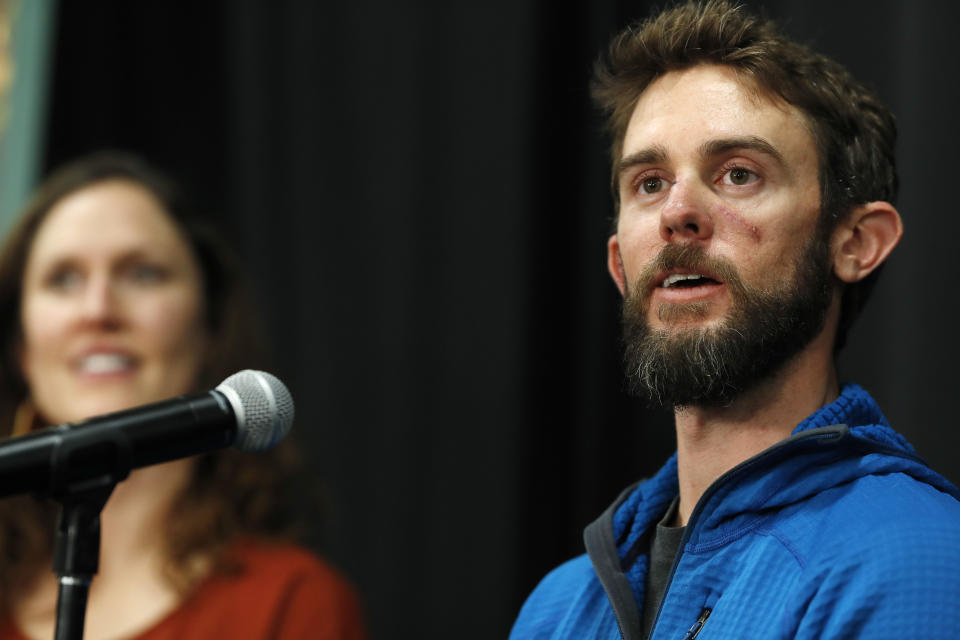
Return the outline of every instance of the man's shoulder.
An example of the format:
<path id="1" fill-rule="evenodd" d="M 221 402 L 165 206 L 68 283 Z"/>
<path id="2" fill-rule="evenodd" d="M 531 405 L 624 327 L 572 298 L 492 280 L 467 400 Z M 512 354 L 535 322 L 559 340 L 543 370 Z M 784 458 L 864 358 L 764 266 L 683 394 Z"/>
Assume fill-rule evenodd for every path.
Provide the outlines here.
<path id="1" fill-rule="evenodd" d="M 604 593 L 588 556 L 583 554 L 565 562 L 552 570 L 542 579 L 524 603 L 517 623 L 525 620 L 534 621 L 543 618 L 554 618 L 558 612 L 569 608 L 572 602 L 594 592 Z"/>
<path id="2" fill-rule="evenodd" d="M 859 572 L 883 573 L 901 569 L 923 571 L 922 567 L 944 566 L 955 572 L 960 571 L 960 502 L 952 495 L 903 473 L 866 475 L 854 481 L 825 491 L 808 502 L 795 505 L 792 515 L 782 520 L 776 527 L 792 545 L 801 563 L 810 571 L 828 570 L 834 572 L 854 568 Z"/>
<path id="3" fill-rule="evenodd" d="M 540 582 L 531 596 L 536 595 L 541 598 L 548 598 L 555 595 L 569 599 L 571 595 L 583 589 L 587 583 L 594 583 L 600 588 L 599 582 L 589 557 L 584 553 L 567 561 L 551 570 Z"/>
<path id="4" fill-rule="evenodd" d="M 817 528 L 820 537 L 826 533 L 867 533 L 875 535 L 884 532 L 894 535 L 917 534 L 929 529 L 950 530 L 960 534 L 960 501 L 948 492 L 904 473 L 870 474 L 825 490 L 805 503 L 798 503 L 795 508 L 795 521 L 802 526 Z"/>
<path id="5" fill-rule="evenodd" d="M 789 537 L 806 550 L 798 555 L 803 561 L 793 593 L 795 601 L 804 605 L 792 610 L 796 616 L 796 637 L 912 637 L 941 628 L 958 628 L 960 613 L 955 604 L 960 600 L 960 503 L 952 495 L 902 473 L 866 476 L 845 487 L 838 487 L 817 506 L 823 510 L 810 509 Z M 858 633 L 842 631 L 856 628 Z"/>
<path id="6" fill-rule="evenodd" d="M 616 621 L 609 603 L 588 556 L 584 554 L 565 562 L 548 573 L 540 582 L 524 603 L 511 632 L 511 639 L 534 638 L 550 639 L 593 637 L 598 638 L 619 637 Z"/>

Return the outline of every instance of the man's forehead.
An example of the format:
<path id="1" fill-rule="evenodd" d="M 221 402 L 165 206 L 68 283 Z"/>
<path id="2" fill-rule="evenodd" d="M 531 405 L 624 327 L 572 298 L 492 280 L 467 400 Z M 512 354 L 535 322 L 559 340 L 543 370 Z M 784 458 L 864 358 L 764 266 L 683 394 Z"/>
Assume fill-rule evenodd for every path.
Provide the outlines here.
<path id="1" fill-rule="evenodd" d="M 625 157 L 647 148 L 659 148 L 669 151 L 677 145 L 704 144 L 705 138 L 730 139 L 742 137 L 758 137 L 782 142 L 794 145 L 801 141 L 812 144 L 812 133 L 805 115 L 798 109 L 759 87 L 756 82 L 731 68 L 719 65 L 699 65 L 688 69 L 670 72 L 654 80 L 638 98 L 626 130 L 621 155 Z"/>

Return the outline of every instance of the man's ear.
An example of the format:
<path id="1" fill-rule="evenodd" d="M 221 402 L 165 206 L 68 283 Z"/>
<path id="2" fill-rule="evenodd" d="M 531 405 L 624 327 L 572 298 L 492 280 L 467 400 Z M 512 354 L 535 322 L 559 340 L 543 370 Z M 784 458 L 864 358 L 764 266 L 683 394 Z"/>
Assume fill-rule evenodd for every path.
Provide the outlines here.
<path id="1" fill-rule="evenodd" d="M 607 263 L 609 272 L 613 279 L 622 296 L 626 296 L 626 278 L 619 246 L 617 234 L 612 234 L 608 240 L 608 250 Z"/>
<path id="2" fill-rule="evenodd" d="M 853 283 L 862 280 L 873 271 L 883 262 L 898 243 L 903 233 L 902 221 L 897 211 L 889 202 L 876 201 L 854 207 L 847 219 L 840 223 L 835 230 L 832 238 L 834 273 L 842 282 Z"/>

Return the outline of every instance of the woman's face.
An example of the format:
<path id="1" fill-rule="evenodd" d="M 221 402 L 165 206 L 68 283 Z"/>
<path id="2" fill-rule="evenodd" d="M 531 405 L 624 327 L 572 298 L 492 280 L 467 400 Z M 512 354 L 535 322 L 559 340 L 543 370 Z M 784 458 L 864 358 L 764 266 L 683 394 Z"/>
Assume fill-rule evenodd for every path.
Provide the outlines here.
<path id="1" fill-rule="evenodd" d="M 63 198 L 49 212 L 37 231 L 26 265 L 21 300 L 22 345 L 21 366 L 37 411 L 50 424 L 69 422 L 168 398 L 191 390 L 204 359 L 206 342 L 201 272 L 183 236 L 154 195 L 132 182 L 118 179 L 93 184 Z"/>

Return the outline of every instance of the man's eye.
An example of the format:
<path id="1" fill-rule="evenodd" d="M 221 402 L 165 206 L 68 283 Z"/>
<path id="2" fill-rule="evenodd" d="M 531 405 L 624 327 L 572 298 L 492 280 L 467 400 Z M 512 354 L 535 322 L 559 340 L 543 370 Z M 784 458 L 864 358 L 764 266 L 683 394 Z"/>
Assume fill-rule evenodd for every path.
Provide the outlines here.
<path id="1" fill-rule="evenodd" d="M 640 184 L 640 191 L 649 194 L 655 193 L 661 191 L 663 187 L 663 181 L 660 177 L 648 177 L 642 180 Z"/>
<path id="2" fill-rule="evenodd" d="M 726 177 L 730 184 L 741 186 L 749 184 L 758 178 L 751 170 L 740 167 L 734 167 L 727 172 Z"/>

